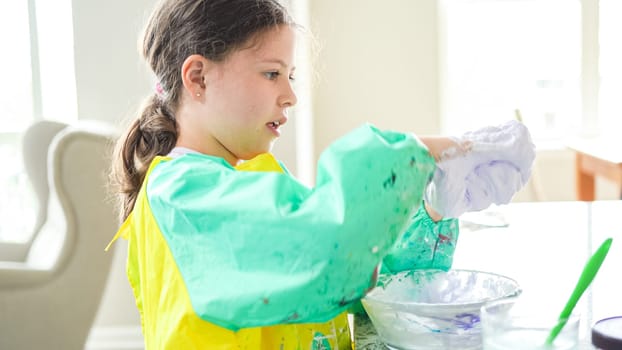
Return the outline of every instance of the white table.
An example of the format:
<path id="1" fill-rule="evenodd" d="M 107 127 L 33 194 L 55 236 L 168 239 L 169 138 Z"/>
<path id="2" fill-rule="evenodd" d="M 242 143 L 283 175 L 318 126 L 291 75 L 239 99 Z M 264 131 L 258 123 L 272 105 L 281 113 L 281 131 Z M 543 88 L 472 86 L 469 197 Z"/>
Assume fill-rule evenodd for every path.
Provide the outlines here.
<path id="1" fill-rule="evenodd" d="M 592 349 L 590 337 L 591 325 L 599 319 L 622 314 L 622 201 L 591 202 L 553 202 L 512 204 L 488 210 L 478 218 L 477 215 L 465 216 L 461 223 L 461 231 L 452 268 L 481 270 L 502 274 L 516 279 L 523 290 L 522 296 L 555 313 L 561 311 L 589 257 L 607 237 L 614 237 L 611 249 L 596 278 L 575 309 L 581 316 L 580 334 L 581 342 L 580 349 Z M 357 350 L 386 349 L 376 338 L 376 334 L 368 319 L 360 317 L 355 319 L 354 336 Z M 509 223 L 507 227 L 492 228 L 468 224 L 467 220 L 472 222 L 489 218 L 484 214 L 493 214 Z"/>

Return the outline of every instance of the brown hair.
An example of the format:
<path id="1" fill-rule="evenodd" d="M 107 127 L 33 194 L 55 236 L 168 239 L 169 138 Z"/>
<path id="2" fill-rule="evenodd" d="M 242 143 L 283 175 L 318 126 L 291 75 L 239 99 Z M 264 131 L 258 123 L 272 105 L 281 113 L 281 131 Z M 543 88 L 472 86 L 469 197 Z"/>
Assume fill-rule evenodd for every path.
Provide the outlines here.
<path id="1" fill-rule="evenodd" d="M 231 52 L 246 45 L 258 35 L 279 25 L 294 25 L 285 8 L 276 0 L 162 0 L 152 14 L 145 29 L 142 46 L 142 55 L 158 79 L 157 92 L 147 99 L 137 119 L 133 121 L 125 134 L 117 141 L 112 168 L 112 184 L 119 197 L 121 219 L 125 220 L 132 210 L 149 165 L 156 156 L 168 154 L 175 146 L 178 134 L 175 113 L 177 109 L 182 85 L 181 68 L 184 61 L 190 55 L 199 54 L 215 62 L 224 61 Z"/>

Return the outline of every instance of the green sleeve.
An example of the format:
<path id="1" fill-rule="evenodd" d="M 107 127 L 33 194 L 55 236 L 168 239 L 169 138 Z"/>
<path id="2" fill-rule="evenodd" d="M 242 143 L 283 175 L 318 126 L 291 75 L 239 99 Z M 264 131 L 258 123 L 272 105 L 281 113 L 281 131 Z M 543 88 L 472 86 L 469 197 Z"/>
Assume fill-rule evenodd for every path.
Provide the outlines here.
<path id="1" fill-rule="evenodd" d="M 410 225 L 401 238 L 399 238 L 387 256 L 383 259 L 382 268 L 382 273 L 395 273 L 406 270 L 415 269 L 423 269 L 432 268 L 436 269 L 449 270 L 452 264 L 453 256 L 458 238 L 459 232 L 459 225 L 457 219 L 445 219 L 435 222 L 428 215 L 423 205 L 421 205 L 416 213 L 413 217 Z"/>
<path id="2" fill-rule="evenodd" d="M 440 269 L 448 271 L 451 267 L 459 232 L 459 224 L 458 219 L 444 219 L 438 222 L 434 222 L 427 213 L 422 204 L 412 219 L 410 226 L 398 240 L 387 256 L 383 259 L 381 271 L 382 274 L 394 274 L 402 271 L 416 269 Z M 355 314 L 366 314 L 361 303 L 356 303 L 349 311 Z"/>
<path id="3" fill-rule="evenodd" d="M 379 130 L 366 124 L 333 143 L 320 157 L 315 188 L 308 188 L 289 175 L 275 172 L 236 171 L 219 158 L 195 154 L 191 154 L 160 164 L 153 170 L 147 185 L 148 200 L 157 223 L 170 249 L 185 283 L 195 312 L 205 320 L 233 330 L 241 328 L 290 323 L 325 322 L 347 309 L 350 304 L 363 296 L 375 283 L 374 275 L 381 260 L 408 225 L 412 216 L 421 202 L 424 189 L 435 167 L 434 161 L 425 147 L 412 135 Z"/>

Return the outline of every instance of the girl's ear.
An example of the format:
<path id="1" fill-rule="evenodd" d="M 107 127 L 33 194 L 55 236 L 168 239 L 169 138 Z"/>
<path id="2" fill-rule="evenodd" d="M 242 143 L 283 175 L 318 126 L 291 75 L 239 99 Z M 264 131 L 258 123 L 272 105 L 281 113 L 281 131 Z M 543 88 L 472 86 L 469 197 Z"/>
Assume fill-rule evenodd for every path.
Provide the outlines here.
<path id="1" fill-rule="evenodd" d="M 182 80 L 184 88 L 192 99 L 197 99 L 204 95 L 206 86 L 204 77 L 211 64 L 211 62 L 201 55 L 195 54 L 186 58 L 181 69 Z"/>

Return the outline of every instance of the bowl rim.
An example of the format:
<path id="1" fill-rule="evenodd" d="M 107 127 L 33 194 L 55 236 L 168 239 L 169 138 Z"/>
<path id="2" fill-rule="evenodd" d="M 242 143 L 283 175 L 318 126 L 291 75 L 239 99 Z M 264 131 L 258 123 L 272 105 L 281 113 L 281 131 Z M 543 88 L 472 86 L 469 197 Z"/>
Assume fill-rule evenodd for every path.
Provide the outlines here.
<path id="1" fill-rule="evenodd" d="M 448 273 L 453 272 L 466 272 L 477 273 L 496 276 L 508 280 L 516 286 L 516 290 L 508 294 L 475 302 L 451 303 L 435 303 L 413 302 L 400 302 L 401 305 L 408 306 L 420 306 L 428 308 L 441 307 L 465 307 L 482 305 L 491 302 L 513 297 L 517 297 L 522 294 L 522 290 L 518 282 L 514 279 L 502 274 L 480 270 L 468 269 L 452 269 L 447 271 L 439 269 L 414 269 L 412 270 L 408 270 L 402 271 L 396 274 L 384 274 L 393 276 L 395 278 L 400 275 L 406 275 L 411 273 L 428 272 Z M 378 286 L 377 286 L 361 299 L 363 300 L 368 300 L 375 303 L 385 305 L 396 305 L 392 302 L 378 299 L 370 295 Z"/>

